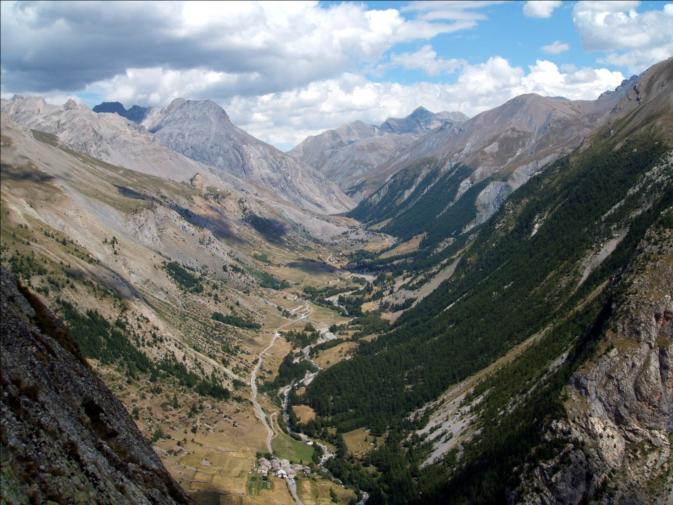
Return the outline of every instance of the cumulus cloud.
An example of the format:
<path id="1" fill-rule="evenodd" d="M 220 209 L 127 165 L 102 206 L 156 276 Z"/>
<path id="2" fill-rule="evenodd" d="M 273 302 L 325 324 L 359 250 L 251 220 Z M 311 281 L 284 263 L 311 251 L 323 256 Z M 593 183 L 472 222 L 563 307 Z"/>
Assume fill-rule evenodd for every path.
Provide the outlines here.
<path id="1" fill-rule="evenodd" d="M 564 96 L 571 99 L 595 99 L 600 93 L 618 86 L 624 78 L 623 74 L 605 69 L 579 68 L 570 67 L 562 69 L 552 62 L 540 60 L 526 69 L 512 65 L 503 57 L 493 57 L 482 63 L 465 66 L 454 84 L 424 82 L 406 85 L 388 82 L 373 82 L 360 75 L 346 74 L 338 78 L 315 82 L 298 89 L 256 97 L 235 97 L 222 104 L 236 123 L 254 135 L 283 148 L 289 148 L 307 137 L 358 119 L 377 125 L 390 116 L 405 116 L 421 105 L 433 111 L 458 111 L 473 115 L 501 104 L 519 94 L 536 93 L 547 96 Z"/>
<path id="2" fill-rule="evenodd" d="M 656 62 L 673 56 L 673 4 L 663 5 L 661 10 L 638 12 L 639 1 L 592 2 L 577 2 L 573 10 L 573 21 L 580 35 L 583 47 L 590 51 L 599 51 L 607 53 L 598 60 L 608 64 L 624 66 L 632 73 L 639 73 Z"/>
<path id="3" fill-rule="evenodd" d="M 401 67 L 409 70 L 418 69 L 423 71 L 430 76 L 454 72 L 467 63 L 465 60 L 451 58 L 447 59 L 439 57 L 431 45 L 425 45 L 417 51 L 413 52 L 394 53 L 391 57 L 390 62 L 386 67 Z"/>
<path id="4" fill-rule="evenodd" d="M 29 90 L 43 92 L 52 90 L 69 91 L 82 89 L 88 84 L 122 75 L 130 68 L 162 68 L 177 71 L 206 68 L 221 75 L 224 84 L 222 90 L 231 94 L 260 94 L 284 90 L 358 69 L 360 65 L 375 62 L 396 43 L 427 39 L 467 27 L 459 20 L 435 19 L 406 19 L 395 9 L 368 9 L 362 4 L 347 3 L 323 7 L 317 2 L 269 2 L 259 3 L 237 2 L 104 2 L 2 2 L 1 20 L 3 87 L 13 90 Z"/>
<path id="5" fill-rule="evenodd" d="M 529 17 L 543 18 L 547 18 L 551 17 L 555 9 L 561 6 L 562 2 L 559 0 L 533 0 L 525 2 L 523 9 L 524 14 Z"/>
<path id="6" fill-rule="evenodd" d="M 541 48 L 543 52 L 550 54 L 560 54 L 569 50 L 569 44 L 556 40 L 550 44 L 546 45 Z"/>
<path id="7" fill-rule="evenodd" d="M 592 98 L 622 82 L 623 74 L 603 69 L 561 67 L 543 59 L 528 68 L 514 66 L 499 56 L 474 64 L 440 56 L 429 42 L 434 36 L 473 28 L 487 16 L 484 8 L 499 2 L 413 2 L 399 9 L 373 9 L 353 2 L 327 6 L 314 2 L 267 3 L 239 2 L 224 3 L 176 2 L 146 3 L 42 2 L 2 2 L 0 16 L 2 96 L 17 92 L 41 93 L 55 103 L 71 95 L 102 97 L 127 104 L 164 105 L 177 97 L 213 99 L 225 107 L 235 122 L 263 140 L 288 148 L 307 136 L 357 119 L 378 123 L 390 116 L 404 116 L 422 104 L 432 110 L 457 110 L 471 115 L 500 104 L 518 94 L 529 92 L 572 98 Z M 606 23 L 627 33 L 628 45 L 614 45 L 607 33 L 583 36 L 584 45 L 607 52 L 605 61 L 630 67 L 637 57 L 655 58 L 669 51 L 660 31 L 668 26 L 661 16 L 673 17 L 670 5 L 653 14 L 631 15 L 635 3 L 579 4 L 574 11 L 575 23 L 583 30 Z M 372 81 L 362 74 L 375 66 L 419 69 L 432 76 L 456 73 L 455 83 L 425 82 L 404 84 Z M 418 51 L 395 52 L 395 44 L 424 41 Z M 646 27 L 660 30 L 642 42 L 636 34 Z M 555 8 L 536 4 L 526 9 L 540 15 Z M 553 54 L 564 46 L 558 41 L 545 47 Z M 386 64 L 380 65 L 382 58 L 389 56 Z"/>

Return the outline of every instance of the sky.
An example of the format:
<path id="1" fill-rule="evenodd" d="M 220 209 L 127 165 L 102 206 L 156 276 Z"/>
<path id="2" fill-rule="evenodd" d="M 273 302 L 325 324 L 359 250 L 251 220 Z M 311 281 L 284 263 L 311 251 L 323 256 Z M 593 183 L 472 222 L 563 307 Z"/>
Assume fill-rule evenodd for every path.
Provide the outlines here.
<path id="1" fill-rule="evenodd" d="M 433 111 L 459 111 L 471 116 L 494 107 L 519 94 L 528 93 L 590 100 L 657 62 L 673 56 L 673 4 L 662 1 L 579 1 L 325 2 L 1 2 L 0 7 L 0 92 L 5 99 L 15 94 L 40 95 L 56 105 L 72 97 L 91 106 L 104 101 L 121 101 L 124 105 L 163 106 L 178 97 L 213 100 L 225 108 L 233 122 L 255 136 L 286 151 L 308 136 L 359 119 L 376 125 L 389 117 L 403 117 L 421 105 Z"/>

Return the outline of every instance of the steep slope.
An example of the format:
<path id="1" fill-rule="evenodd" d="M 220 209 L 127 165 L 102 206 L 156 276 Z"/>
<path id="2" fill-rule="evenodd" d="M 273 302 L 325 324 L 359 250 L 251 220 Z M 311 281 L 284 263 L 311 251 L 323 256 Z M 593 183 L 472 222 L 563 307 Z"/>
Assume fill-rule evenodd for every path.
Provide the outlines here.
<path id="1" fill-rule="evenodd" d="M 252 136 L 233 125 L 225 111 L 212 101 L 196 101 L 177 99 L 163 109 L 153 109 L 142 123 L 163 145 L 192 159 L 213 167 L 218 174 L 230 174 L 263 187 L 300 206 L 319 213 L 336 213 L 345 211 L 352 206 L 350 199 L 333 183 L 327 180 L 313 169 Z"/>
<path id="2" fill-rule="evenodd" d="M 556 159 L 574 150 L 607 119 L 610 112 L 629 89 L 627 82 L 623 87 L 594 101 L 572 101 L 561 98 L 550 98 L 532 94 L 519 96 L 496 108 L 485 112 L 457 126 L 440 128 L 423 136 L 382 171 L 393 175 L 350 213 L 354 217 L 404 239 L 420 233 L 427 233 L 425 245 L 435 247 L 447 238 L 456 237 L 488 219 L 513 191 Z"/>
<path id="3" fill-rule="evenodd" d="M 2 453 L 1 468 L 3 501 L 16 504 L 39 503 L 162 504 L 183 504 L 192 503 L 166 470 L 121 403 L 102 382 L 82 358 L 72 337 L 36 297 L 17 285 L 16 279 L 4 269 L 0 269 L 2 372 Z"/>
<path id="4" fill-rule="evenodd" d="M 383 327 L 359 345 L 359 353 L 319 374 L 296 401 L 314 408 L 318 416 L 309 429 L 332 427 L 343 433 L 366 426 L 374 436 L 386 435 L 386 443 L 363 461 L 345 455 L 331 466 L 333 472 L 370 491 L 372 503 L 501 503 L 520 482 L 519 468 L 528 460 L 532 482 L 520 492 L 531 503 L 558 503 L 553 497 L 566 496 L 573 504 L 592 494 L 605 474 L 616 484 L 620 474 L 636 480 L 635 496 L 661 496 L 670 477 L 665 461 L 671 443 L 661 438 L 671 426 L 668 356 L 671 343 L 664 315 L 669 302 L 670 229 L 673 206 L 673 150 L 668 125 L 673 115 L 669 62 L 654 67 L 641 77 L 640 101 L 633 107 L 625 94 L 619 99 L 623 112 L 597 131 L 583 148 L 559 159 L 515 191 L 490 220 L 472 233 L 470 241 L 448 245 L 442 259 L 456 261 L 453 274 L 432 293 L 400 316 L 390 330 Z M 559 446 L 542 444 L 544 418 L 558 415 L 564 400 L 563 387 L 570 383 L 578 390 L 580 414 L 573 432 L 596 439 L 598 431 L 623 422 L 621 429 L 644 433 L 618 436 L 650 448 L 638 454 L 636 447 L 629 448 L 632 460 L 615 458 L 616 464 L 595 463 L 619 453 L 620 437 L 592 442 L 585 450 L 577 445 L 557 462 L 552 456 Z M 616 345 L 603 365 L 589 365 L 585 373 L 581 368 L 612 340 L 613 323 L 620 327 L 641 328 L 643 343 Z M 635 291 L 629 302 L 616 303 L 622 290 L 638 284 L 639 265 L 652 265 L 661 283 Z M 426 257 L 392 263 L 399 278 L 405 279 Z M 536 502 L 535 478 L 540 480 L 553 498 Z M 599 474 L 583 488 L 573 483 L 576 476 L 590 478 L 594 468 Z M 641 463 L 653 471 L 650 483 L 637 480 L 648 471 L 635 468 Z M 634 320 L 630 305 L 650 308 Z M 637 494 L 647 486 L 655 486 L 650 495 Z M 361 469 L 373 464 L 379 473 Z M 570 418 L 578 413 L 567 406 Z M 656 350 L 646 344 L 654 338 Z"/>
<path id="5" fill-rule="evenodd" d="M 258 421 L 251 403 L 250 377 L 260 354 L 277 328 L 295 323 L 302 329 L 306 323 L 295 310 L 304 306 L 299 298 L 305 282 L 331 282 L 344 274 L 324 262 L 341 262 L 332 249 L 308 234 L 310 212 L 299 213 L 303 225 L 286 220 L 264 197 L 206 185 L 199 175 L 186 184 L 115 166 L 76 151 L 58 142 L 55 136 L 23 129 L 3 114 L 1 144 L 0 262 L 62 319 L 85 359 L 125 405 L 172 475 L 195 500 L 208 505 L 236 494 L 242 503 L 291 503 L 291 496 L 281 479 L 274 480 L 272 489 L 247 488 L 259 452 L 266 450 L 266 430 Z M 363 238 L 350 220 L 334 217 L 315 224 L 346 250 Z M 259 369 L 259 380 L 269 379 L 291 344 L 280 340 Z M 329 499 L 330 483 L 318 475 L 308 482 L 314 501 L 304 501 L 309 505 Z M 345 505 L 353 494 L 342 490 L 339 503 Z M 78 503 L 54 494 L 53 501 Z M 97 503 L 96 499 L 83 496 L 82 503 Z M 68 474 L 60 475 L 59 486 L 68 481 Z M 15 478 L 22 482 L 32 477 L 21 474 Z M 330 313 L 330 323 L 341 321 Z M 310 447 L 304 444 L 304 462 Z"/>
<path id="6" fill-rule="evenodd" d="M 378 169 L 393 160 L 399 158 L 424 133 L 433 129 L 462 122 L 467 119 L 462 113 L 451 112 L 433 113 L 420 106 L 416 111 L 404 118 L 390 118 L 378 126 L 368 125 L 360 121 L 350 123 L 334 130 L 329 130 L 318 135 L 309 137 L 293 149 L 288 154 L 314 167 L 335 182 L 355 200 L 359 200 L 376 188 L 388 174 Z"/>
<path id="7" fill-rule="evenodd" d="M 542 445 L 534 450 L 548 455 L 535 464 L 528 464 L 520 478 L 521 485 L 510 497 L 510 503 L 540 504 L 619 503 L 667 503 L 673 495 L 673 477 L 671 435 L 673 431 L 673 378 L 671 358 L 673 354 L 673 214 L 669 210 L 660 226 L 649 231 L 639 245 L 636 259 L 629 267 L 614 303 L 615 307 L 594 356 L 576 371 L 563 391 L 564 397 L 562 415 L 547 423 Z"/>

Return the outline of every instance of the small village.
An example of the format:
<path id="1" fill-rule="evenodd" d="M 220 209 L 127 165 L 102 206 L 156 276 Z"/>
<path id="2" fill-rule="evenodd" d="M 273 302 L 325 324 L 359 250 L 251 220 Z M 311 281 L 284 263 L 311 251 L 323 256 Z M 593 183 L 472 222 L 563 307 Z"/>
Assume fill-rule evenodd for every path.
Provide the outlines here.
<path id="1" fill-rule="evenodd" d="M 288 479 L 294 479 L 298 476 L 308 476 L 311 474 L 311 470 L 308 466 L 300 464 L 292 464 L 289 460 L 276 458 L 269 459 L 264 457 L 262 457 L 257 460 L 255 471 L 263 477 L 275 476 L 279 478 Z"/>

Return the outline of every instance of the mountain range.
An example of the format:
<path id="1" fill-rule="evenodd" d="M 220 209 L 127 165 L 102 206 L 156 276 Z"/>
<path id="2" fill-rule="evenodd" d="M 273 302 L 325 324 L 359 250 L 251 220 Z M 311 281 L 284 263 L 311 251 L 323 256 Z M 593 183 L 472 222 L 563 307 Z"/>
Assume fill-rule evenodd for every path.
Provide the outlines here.
<path id="1" fill-rule="evenodd" d="M 34 96 L 1 100 L 0 291 L 2 295 L 2 500 L 12 503 L 218 503 L 299 505 L 568 504 L 669 504 L 673 495 L 673 414 L 673 59 L 668 59 L 590 102 L 526 94 L 470 118 L 456 112 L 432 113 L 423 107 L 373 126 L 359 121 L 310 137 L 286 154 L 235 126 L 224 109 L 212 101 L 177 99 L 164 107 L 142 108 L 108 101 L 92 109 L 72 100 L 59 107 Z"/>
<path id="2" fill-rule="evenodd" d="M 149 109 L 142 123 L 138 124 L 119 114 L 121 109 L 116 108 L 114 113 L 97 113 L 71 100 L 61 107 L 48 104 L 41 98 L 16 96 L 10 100 L 2 100 L 2 112 L 21 125 L 58 136 L 61 142 L 77 150 L 109 162 L 144 172 L 180 180 L 188 180 L 199 172 L 212 183 L 214 175 L 228 185 L 241 187 L 246 183 L 265 189 L 282 199 L 312 212 L 325 214 L 345 211 L 352 206 L 350 199 L 335 185 L 307 166 L 303 165 L 274 148 L 249 135 L 232 124 L 225 111 L 213 102 L 176 100 L 164 109 Z"/>
<path id="3" fill-rule="evenodd" d="M 134 105 L 127 110 L 120 102 L 103 102 L 103 103 L 96 105 L 92 110 L 97 113 L 114 113 L 126 118 L 135 123 L 141 123 L 151 108 Z"/>
<path id="4" fill-rule="evenodd" d="M 420 106 L 406 118 L 389 118 L 378 126 L 370 125 L 357 121 L 306 139 L 290 151 L 290 155 L 314 167 L 339 185 L 350 196 L 359 201 L 369 190 L 369 182 L 377 176 L 377 167 L 385 164 L 402 156 L 423 134 L 440 127 L 448 127 L 468 119 L 462 113 L 456 112 L 452 113 L 446 112 L 435 114 Z"/>

